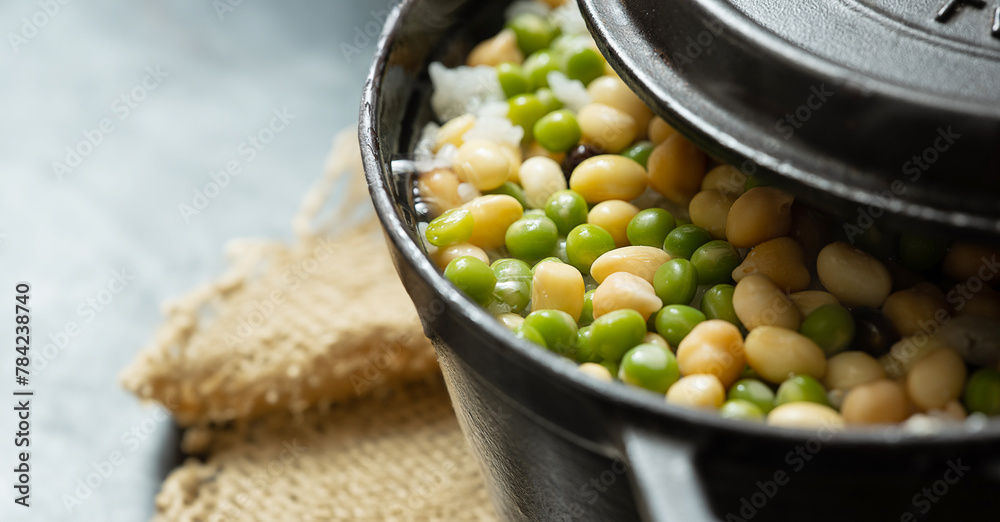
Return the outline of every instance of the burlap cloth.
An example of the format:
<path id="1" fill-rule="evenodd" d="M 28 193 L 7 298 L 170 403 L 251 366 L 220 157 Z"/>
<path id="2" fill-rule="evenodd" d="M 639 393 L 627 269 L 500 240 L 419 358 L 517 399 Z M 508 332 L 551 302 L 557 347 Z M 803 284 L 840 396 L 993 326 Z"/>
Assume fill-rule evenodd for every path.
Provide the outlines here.
<path id="1" fill-rule="evenodd" d="M 156 520 L 210 521 L 223 520 L 496 520 L 481 475 L 461 433 L 429 342 L 423 335 L 415 311 L 396 275 L 370 209 L 354 133 L 338 135 L 324 176 L 307 195 L 293 225 L 297 238 L 291 245 L 270 241 L 236 241 L 228 246 L 232 267 L 217 279 L 164 306 L 165 320 L 151 343 L 122 374 L 123 385 L 141 398 L 162 403 L 185 430 L 181 449 L 192 457 L 168 476 L 156 501 Z"/>

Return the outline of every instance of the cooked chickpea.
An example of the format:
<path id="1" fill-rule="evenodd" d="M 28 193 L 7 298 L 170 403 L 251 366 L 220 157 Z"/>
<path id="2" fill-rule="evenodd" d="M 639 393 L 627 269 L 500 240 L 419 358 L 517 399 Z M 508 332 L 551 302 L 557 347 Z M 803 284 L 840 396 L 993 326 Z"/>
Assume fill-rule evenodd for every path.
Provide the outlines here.
<path id="1" fill-rule="evenodd" d="M 476 123 L 476 117 L 471 114 L 465 114 L 450 120 L 440 127 L 435 135 L 434 140 L 433 152 L 437 152 L 445 145 L 452 145 L 457 148 L 461 146 L 464 142 L 464 134 L 470 130 Z"/>
<path id="2" fill-rule="evenodd" d="M 882 306 L 882 313 L 893 325 L 901 336 L 906 337 L 913 335 L 928 326 L 948 321 L 948 315 L 945 300 L 932 294 L 913 288 L 895 292 L 886 299 Z"/>
<path id="3" fill-rule="evenodd" d="M 473 219 L 473 231 L 467 242 L 487 250 L 501 248 L 505 243 L 505 235 L 508 227 L 522 217 L 523 209 L 517 199 L 507 195 L 487 195 L 478 197 L 466 204 L 465 208 L 469 209 Z"/>
<path id="4" fill-rule="evenodd" d="M 993 273 L 988 267 L 997 263 L 997 250 L 986 248 L 981 246 L 964 243 L 956 243 L 951 246 L 942 263 L 943 272 L 952 279 L 964 282 L 975 277 L 981 280 L 989 278 L 983 277 L 983 273 L 989 273 L 991 278 Z"/>
<path id="5" fill-rule="evenodd" d="M 472 256 L 488 264 L 490 263 L 490 259 L 483 249 L 469 243 L 453 243 L 437 250 L 431 256 L 436 265 L 442 270 L 454 259 L 465 256 Z"/>
<path id="6" fill-rule="evenodd" d="M 599 226 L 610 234 L 614 240 L 616 247 L 623 247 L 630 244 L 627 235 L 627 227 L 632 218 L 641 210 L 637 207 L 623 200 L 606 200 L 595 205 L 588 214 L 588 223 Z"/>
<path id="7" fill-rule="evenodd" d="M 509 29 L 504 29 L 492 38 L 486 40 L 475 46 L 469 54 L 465 63 L 469 66 L 489 66 L 493 67 L 507 62 L 521 64 L 524 60 L 524 56 L 518 47 L 515 33 Z"/>
<path id="8" fill-rule="evenodd" d="M 831 293 L 823 291 L 804 291 L 791 293 L 789 297 L 799 310 L 802 317 L 806 317 L 816 309 L 826 304 L 841 304 Z"/>
<path id="9" fill-rule="evenodd" d="M 702 190 L 717 190 L 722 194 L 734 199 L 739 197 L 745 192 L 745 188 L 747 176 L 731 165 L 719 165 L 708 171 L 702 181 L 701 186 Z"/>
<path id="10" fill-rule="evenodd" d="M 868 253 L 845 242 L 837 242 L 829 244 L 820 251 L 817 261 L 817 270 L 820 280 L 825 288 L 845 305 L 879 307 L 890 294 L 892 282 L 889 272 L 883 264 Z"/>
<path id="11" fill-rule="evenodd" d="M 556 262 L 540 263 L 535 269 L 532 284 L 532 290 L 531 305 L 533 310 L 560 310 L 567 313 L 575 320 L 579 320 L 584 304 L 585 285 L 581 273 L 570 265 Z"/>
<path id="12" fill-rule="evenodd" d="M 593 314 L 594 319 L 613 311 L 623 309 L 631 309 L 640 313 L 646 320 L 663 306 L 662 302 L 656 295 L 653 286 L 646 280 L 627 272 L 617 272 L 609 275 L 599 285 L 592 296 Z"/>
<path id="13" fill-rule="evenodd" d="M 647 133 L 649 140 L 656 145 L 663 143 L 668 138 L 677 133 L 675 129 L 658 116 L 653 116 L 649 123 Z"/>
<path id="14" fill-rule="evenodd" d="M 787 292 L 795 292 L 803 290 L 809 286 L 811 279 L 809 271 L 805 264 L 803 249 L 797 242 L 787 237 L 779 237 L 759 244 L 749 252 L 741 265 L 734 270 L 732 276 L 737 283 L 750 274 L 761 274 L 766 276 L 780 289 Z"/>
<path id="15" fill-rule="evenodd" d="M 828 429 L 839 430 L 845 426 L 845 419 L 835 410 L 827 406 L 812 402 L 789 402 L 776 407 L 767 416 L 767 424 L 771 426 L 804 429 Z"/>
<path id="16" fill-rule="evenodd" d="M 726 227 L 728 215 L 731 207 L 735 201 L 735 197 L 724 195 L 718 190 L 711 189 L 698 192 L 689 203 L 689 214 L 692 223 L 705 229 L 716 239 L 726 239 Z"/>
<path id="17" fill-rule="evenodd" d="M 980 291 L 973 294 L 970 299 L 959 300 L 958 304 L 955 305 L 955 314 L 958 316 L 977 316 L 988 317 L 994 319 L 1000 319 L 1000 295 L 994 290 L 984 286 Z M 968 292 L 962 283 L 958 283 L 948 291 L 950 296 L 961 295 L 963 291 Z"/>
<path id="18" fill-rule="evenodd" d="M 543 208 L 549 197 L 556 192 L 567 188 L 566 180 L 561 167 L 555 160 L 549 158 L 537 156 L 526 159 L 521 165 L 519 169 L 520 182 L 524 190 L 526 203 L 529 208 Z"/>
<path id="19" fill-rule="evenodd" d="M 619 155 L 609 154 L 602 154 L 586 159 L 577 166 L 572 173 L 569 184 L 571 189 L 579 193 L 589 203 L 598 203 L 603 201 L 615 199 L 629 201 L 641 195 L 647 186 L 646 171 L 640 164 L 628 158 Z M 522 179 L 524 175 L 524 165 L 522 165 Z"/>
<path id="20" fill-rule="evenodd" d="M 592 277 L 599 283 L 613 273 L 620 272 L 627 272 L 637 276 L 653 284 L 654 275 L 659 267 L 671 259 L 669 254 L 658 248 L 645 246 L 628 246 L 609 251 L 597 258 L 592 265 L 590 271 Z"/>
<path id="21" fill-rule="evenodd" d="M 773 187 L 760 186 L 752 188 L 739 197 L 730 208 L 727 224 L 727 237 L 730 243 L 739 248 L 749 248 L 774 238 L 787 235 L 791 226 L 791 209 L 794 199 L 792 195 Z"/>
<path id="22" fill-rule="evenodd" d="M 671 349 L 668 342 L 662 336 L 657 333 L 653 332 L 647 332 L 643 340 L 643 344 L 655 344 L 662 347 L 667 349 Z"/>
<path id="23" fill-rule="evenodd" d="M 716 319 L 699 322 L 678 345 L 676 354 L 681 375 L 704 374 L 714 375 L 727 388 L 737 381 L 744 369 L 745 357 L 742 335 L 737 327 L 727 321 Z"/>
<path id="24" fill-rule="evenodd" d="M 638 133 L 637 121 L 630 115 L 619 109 L 600 103 L 591 103 L 578 110 L 577 118 L 582 136 L 581 143 L 598 146 L 602 149 L 611 153 L 619 153 L 634 142 Z"/>
<path id="25" fill-rule="evenodd" d="M 503 313 L 496 316 L 498 320 L 506 327 L 511 330 L 512 330 L 524 322 L 524 318 L 520 315 L 513 313 Z"/>
<path id="26" fill-rule="evenodd" d="M 890 349 L 889 353 L 879 360 L 889 377 L 896 378 L 904 376 L 919 362 L 932 352 L 947 347 L 940 337 L 913 336 L 896 342 Z"/>
<path id="27" fill-rule="evenodd" d="M 498 145 L 507 158 L 509 165 L 508 181 L 516 183 L 520 183 L 519 170 L 523 160 L 523 154 L 520 147 L 507 143 L 500 143 Z"/>
<path id="28" fill-rule="evenodd" d="M 669 388 L 666 394 L 666 402 L 672 404 L 693 408 L 716 410 L 725 402 L 725 388 L 716 376 L 708 374 L 695 374 L 682 377 Z"/>
<path id="29" fill-rule="evenodd" d="M 938 349 L 927 355 L 919 362 L 914 365 L 906 377 L 906 390 L 911 401 L 922 410 L 941 409 L 949 402 L 958 399 L 964 386 L 966 375 L 966 369 L 963 360 L 955 351 L 948 349 Z"/>
<path id="30" fill-rule="evenodd" d="M 419 175 L 418 181 L 418 192 L 422 200 L 430 206 L 431 213 L 436 216 L 445 211 L 462 205 L 463 201 L 458 191 L 459 179 L 450 169 L 436 169 Z"/>
<path id="31" fill-rule="evenodd" d="M 464 143 L 459 147 L 455 157 L 453 167 L 460 180 L 468 182 L 481 191 L 491 190 L 500 186 L 508 179 L 511 169 L 507 153 L 496 143 L 485 140 L 471 140 Z"/>
<path id="32" fill-rule="evenodd" d="M 847 390 L 859 385 L 885 378 L 886 374 L 880 363 L 869 354 L 858 351 L 848 351 L 832 356 L 827 362 L 826 372 L 823 383 L 830 390 L 840 389 Z"/>
<path id="33" fill-rule="evenodd" d="M 525 159 L 528 159 L 536 157 L 542 157 L 550 159 L 559 164 L 562 163 L 566 156 L 565 152 L 554 152 L 548 150 L 536 141 L 532 141 L 528 146 L 525 152 Z"/>
<path id="34" fill-rule="evenodd" d="M 762 326 L 776 326 L 797 331 L 802 319 L 796 306 L 768 277 L 760 274 L 751 274 L 744 277 L 737 283 L 733 296 L 733 307 L 740 320 L 749 331 Z"/>
<path id="35" fill-rule="evenodd" d="M 650 187 L 661 194 L 669 200 L 679 205 L 687 205 L 699 190 L 705 173 L 707 157 L 704 153 L 680 134 L 673 134 L 653 149 L 647 161 L 648 177 L 648 183 Z"/>
<path id="36" fill-rule="evenodd" d="M 881 379 L 875 381 L 859 385 L 848 391 L 843 400 L 841 407 L 841 413 L 846 423 L 850 425 L 862 425 L 895 424 L 904 421 L 909 415 L 909 407 L 905 391 L 899 383 L 886 379 Z"/>
<path id="37" fill-rule="evenodd" d="M 747 364 L 764 379 L 773 383 L 780 383 L 793 374 L 808 375 L 821 380 L 826 373 L 826 359 L 823 350 L 811 340 L 795 331 L 775 326 L 761 326 L 749 332 L 744 342 Z"/>
<path id="38" fill-rule="evenodd" d="M 596 379 L 606 382 L 612 382 L 613 378 L 609 370 L 600 364 L 590 362 L 581 364 L 578 368 L 578 370 L 587 375 Z"/>
<path id="39" fill-rule="evenodd" d="M 638 96 L 617 76 L 605 75 L 594 80 L 586 87 L 592 102 L 603 104 L 615 108 L 628 114 L 635 120 L 637 130 L 639 134 L 637 138 L 645 137 L 653 113 Z"/>

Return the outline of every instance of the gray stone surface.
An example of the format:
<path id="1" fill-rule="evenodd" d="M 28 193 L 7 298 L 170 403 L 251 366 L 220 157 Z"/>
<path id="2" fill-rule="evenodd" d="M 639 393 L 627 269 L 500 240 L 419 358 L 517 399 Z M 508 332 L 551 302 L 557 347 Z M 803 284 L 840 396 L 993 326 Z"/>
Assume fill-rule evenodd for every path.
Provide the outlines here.
<path id="1" fill-rule="evenodd" d="M 234 237 L 289 237 L 289 221 L 304 191 L 319 174 L 331 139 L 340 128 L 355 125 L 359 95 L 376 40 L 357 33 L 380 26 L 387 1 L 229 2 L 240 5 L 218 16 L 219 1 L 59 2 L 45 1 L 0 3 L 0 219 L 0 299 L 4 332 L 0 340 L 0 450 L 0 521 L 68 520 L 137 521 L 150 519 L 160 482 L 176 462 L 176 428 L 158 409 L 143 405 L 119 388 L 118 372 L 150 338 L 160 319 L 159 304 L 220 272 L 224 265 L 223 243 Z M 13 300 L 16 281 L 31 282 L 32 376 L 30 509 L 14 505 L 14 400 Z M 193 205 L 194 191 L 203 187 L 231 161 L 241 170 L 199 213 L 183 217 L 178 205 Z M 241 143 L 268 126 L 275 111 L 286 111 L 295 117 L 252 156 Z M 341 44 L 360 45 L 359 53 L 347 56 Z M 80 145 L 87 131 L 98 145 Z M 126 285 L 116 282 L 115 271 L 130 279 Z M 24 20 L 42 22 L 35 32 Z M 79 165 L 68 149 L 78 148 Z"/>

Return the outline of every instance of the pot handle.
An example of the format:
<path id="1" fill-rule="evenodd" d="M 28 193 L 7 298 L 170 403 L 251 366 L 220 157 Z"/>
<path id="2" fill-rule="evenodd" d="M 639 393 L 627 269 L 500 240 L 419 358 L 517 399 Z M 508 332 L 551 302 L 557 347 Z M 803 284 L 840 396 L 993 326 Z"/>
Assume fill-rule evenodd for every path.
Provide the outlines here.
<path id="1" fill-rule="evenodd" d="M 697 451 L 694 444 L 634 425 L 625 425 L 621 431 L 621 440 L 629 466 L 628 473 L 640 513 L 646 522 L 697 522 L 717 520 L 710 507 L 706 494 L 701 485 L 695 466 Z"/>

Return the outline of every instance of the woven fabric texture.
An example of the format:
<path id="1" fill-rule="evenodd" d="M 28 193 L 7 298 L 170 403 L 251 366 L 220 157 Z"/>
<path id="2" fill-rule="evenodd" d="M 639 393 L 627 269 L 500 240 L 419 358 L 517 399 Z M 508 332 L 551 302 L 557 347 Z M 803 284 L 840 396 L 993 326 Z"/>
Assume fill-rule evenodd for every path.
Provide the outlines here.
<path id="1" fill-rule="evenodd" d="M 191 459 L 167 478 L 157 499 L 157 521 L 327 521 L 331 520 L 484 521 L 496 520 L 476 464 L 465 443 L 443 384 L 436 378 L 321 412 L 309 411 L 294 421 L 287 412 L 261 418 L 238 430 L 217 430 L 213 435 L 205 463 Z"/>

